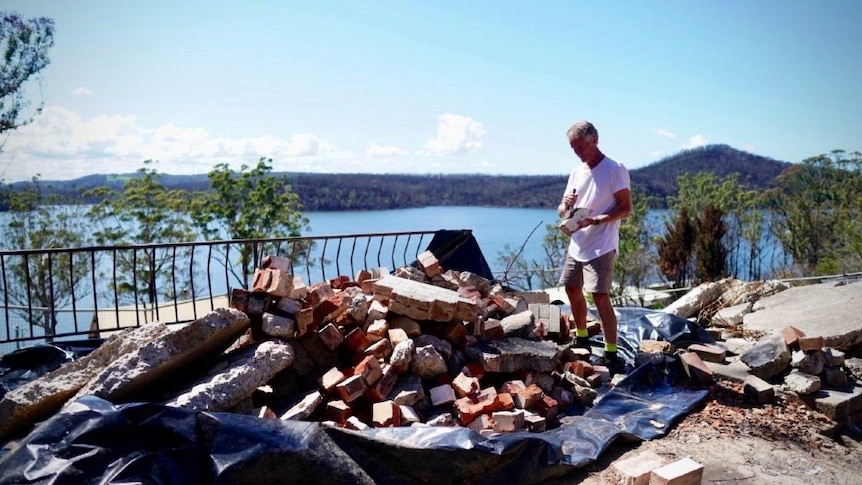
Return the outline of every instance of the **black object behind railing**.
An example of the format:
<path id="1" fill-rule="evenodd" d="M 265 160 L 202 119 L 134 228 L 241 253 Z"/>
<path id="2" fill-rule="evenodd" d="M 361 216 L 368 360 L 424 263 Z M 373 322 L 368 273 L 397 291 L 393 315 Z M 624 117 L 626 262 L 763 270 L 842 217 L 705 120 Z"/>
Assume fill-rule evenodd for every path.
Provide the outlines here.
<path id="1" fill-rule="evenodd" d="M 97 247 L 0 251 L 0 317 L 5 322 L 0 328 L 0 355 L 26 343 L 34 343 L 69 337 L 104 337 L 114 331 L 155 321 L 169 324 L 190 322 L 217 308 L 229 306 L 228 296 L 233 288 L 247 288 L 262 258 L 271 254 L 291 259 L 293 275 L 303 278 L 308 285 L 346 275 L 352 277 L 360 270 L 384 267 L 390 270 L 413 263 L 437 231 L 413 231 L 267 239 L 255 239 Z"/>

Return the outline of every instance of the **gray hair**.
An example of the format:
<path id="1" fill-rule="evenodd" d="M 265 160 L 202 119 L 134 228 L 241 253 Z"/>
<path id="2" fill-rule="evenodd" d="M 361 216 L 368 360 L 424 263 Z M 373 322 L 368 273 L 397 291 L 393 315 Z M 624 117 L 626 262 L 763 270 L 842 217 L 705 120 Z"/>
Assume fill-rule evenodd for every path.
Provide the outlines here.
<path id="1" fill-rule="evenodd" d="M 577 122 L 568 129 L 567 134 L 569 142 L 571 142 L 578 138 L 584 137 L 588 137 L 594 140 L 598 140 L 598 132 L 594 125 L 588 121 L 583 120 Z"/>

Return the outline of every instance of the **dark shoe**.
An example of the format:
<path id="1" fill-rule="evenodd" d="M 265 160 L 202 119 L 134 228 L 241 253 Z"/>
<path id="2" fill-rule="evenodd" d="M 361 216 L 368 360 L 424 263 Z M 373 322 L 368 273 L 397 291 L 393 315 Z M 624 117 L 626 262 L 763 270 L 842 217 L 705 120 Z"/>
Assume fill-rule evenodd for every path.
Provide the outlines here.
<path id="1" fill-rule="evenodd" d="M 592 364 L 607 367 L 611 376 L 618 374 L 625 373 L 625 362 L 618 356 L 616 352 L 605 351 L 604 355 L 596 360 L 596 361 Z"/>
<path id="2" fill-rule="evenodd" d="M 576 337 L 572 342 L 570 346 L 572 348 L 580 348 L 590 350 L 591 348 L 589 337 Z"/>

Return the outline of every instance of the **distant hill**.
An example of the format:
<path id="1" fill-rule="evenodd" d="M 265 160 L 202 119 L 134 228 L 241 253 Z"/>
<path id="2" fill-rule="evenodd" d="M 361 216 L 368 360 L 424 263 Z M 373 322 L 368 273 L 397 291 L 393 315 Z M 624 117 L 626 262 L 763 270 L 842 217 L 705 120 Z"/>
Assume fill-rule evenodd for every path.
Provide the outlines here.
<path id="1" fill-rule="evenodd" d="M 676 195 L 678 190 L 677 179 L 684 173 L 696 174 L 702 172 L 713 172 L 720 178 L 737 172 L 740 176 L 740 182 L 745 188 L 761 190 L 774 186 L 776 177 L 792 164 L 753 154 L 721 144 L 714 144 L 684 151 L 662 159 L 643 167 L 629 171 L 633 186 L 660 200 L 666 200 L 668 196 Z"/>
<path id="2" fill-rule="evenodd" d="M 427 175 L 381 174 L 274 173 L 287 176 L 291 189 L 298 194 L 306 211 L 376 210 L 436 206 L 471 206 L 545 208 L 555 207 L 564 188 L 568 174 L 552 175 L 531 175 L 433 174 Z M 720 177 L 739 172 L 741 182 L 746 188 L 762 190 L 773 186 L 777 175 L 791 164 L 752 154 L 724 145 L 710 145 L 681 152 L 630 172 L 633 186 L 642 193 L 653 197 L 661 205 L 668 196 L 677 194 L 677 178 L 684 173 L 712 172 Z M 127 179 L 136 174 L 96 174 L 69 181 L 41 181 L 54 192 L 65 195 L 73 202 L 94 203 L 81 197 L 81 192 L 103 185 L 120 191 Z M 199 191 L 209 188 L 207 175 L 179 175 L 161 174 L 161 182 L 166 188 Z"/>

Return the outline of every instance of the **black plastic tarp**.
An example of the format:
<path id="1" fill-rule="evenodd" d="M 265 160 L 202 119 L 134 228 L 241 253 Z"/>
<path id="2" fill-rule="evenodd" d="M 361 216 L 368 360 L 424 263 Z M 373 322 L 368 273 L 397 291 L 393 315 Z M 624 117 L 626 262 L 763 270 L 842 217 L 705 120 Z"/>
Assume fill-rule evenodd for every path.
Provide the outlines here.
<path id="1" fill-rule="evenodd" d="M 541 433 L 519 432 L 487 438 L 461 427 L 409 427 L 376 429 L 360 432 L 333 428 L 316 423 L 260 419 L 239 414 L 195 412 L 151 403 L 134 403 L 117 406 L 93 396 L 85 396 L 39 426 L 0 461 L 0 484 L 148 483 L 157 484 L 222 483 L 226 484 L 357 483 L 476 483 L 537 483 L 567 475 L 593 461 L 618 438 L 648 440 L 661 436 L 705 397 L 707 391 L 676 387 L 673 383 L 674 375 L 650 364 L 638 368 L 582 416 L 572 416 L 563 426 Z"/>
<path id="2" fill-rule="evenodd" d="M 592 409 L 568 409 L 560 427 L 541 433 L 516 433 L 487 437 L 461 427 L 415 427 L 385 428 L 356 432 L 313 423 L 261 419 L 238 414 L 189 411 L 152 403 L 134 403 L 116 406 L 93 396 L 85 396 L 41 424 L 0 460 L 0 484 L 154 483 L 163 484 L 220 483 L 231 484 L 258 483 L 448 483 L 538 483 L 570 474 L 596 459 L 617 439 L 651 440 L 662 436 L 706 397 L 707 391 L 689 387 L 677 361 L 670 359 L 663 365 L 643 364 L 601 397 Z M 620 337 L 633 344 L 645 337 L 678 342 L 709 341 L 707 336 L 686 320 L 646 309 L 620 309 Z"/>
<path id="3" fill-rule="evenodd" d="M 91 339 L 87 340 L 59 342 L 48 344 L 39 344 L 16 350 L 7 354 L 0 356 L 0 398 L 10 391 L 22 385 L 58 368 L 64 364 L 86 355 L 97 348 L 105 340 L 101 339 Z"/>
<path id="4" fill-rule="evenodd" d="M 426 248 L 435 255 L 441 267 L 457 271 L 467 271 L 478 275 L 489 280 L 493 280 L 494 276 L 472 232 L 468 230 L 437 230 Z M 411 266 L 417 267 L 418 262 L 413 262 Z"/>

